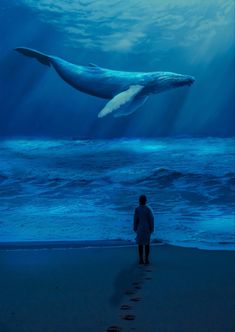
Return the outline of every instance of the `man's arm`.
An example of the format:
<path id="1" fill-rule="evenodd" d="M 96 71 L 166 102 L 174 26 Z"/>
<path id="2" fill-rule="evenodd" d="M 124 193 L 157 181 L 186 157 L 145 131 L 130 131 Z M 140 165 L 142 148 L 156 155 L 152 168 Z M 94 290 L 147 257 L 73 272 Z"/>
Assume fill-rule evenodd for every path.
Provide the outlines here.
<path id="1" fill-rule="evenodd" d="M 133 228 L 134 232 L 136 232 L 138 227 L 139 220 L 137 210 L 136 208 L 134 214 Z"/>
<path id="2" fill-rule="evenodd" d="M 154 217 L 151 209 L 149 209 L 149 218 L 150 232 L 153 233 L 154 231 Z"/>

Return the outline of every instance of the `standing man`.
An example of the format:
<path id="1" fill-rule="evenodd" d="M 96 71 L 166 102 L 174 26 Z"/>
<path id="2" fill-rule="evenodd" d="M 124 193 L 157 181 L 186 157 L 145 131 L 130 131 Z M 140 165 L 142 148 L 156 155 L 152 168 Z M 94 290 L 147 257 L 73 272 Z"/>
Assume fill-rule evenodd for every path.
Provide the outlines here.
<path id="1" fill-rule="evenodd" d="M 154 217 L 152 212 L 150 208 L 146 205 L 147 199 L 146 195 L 141 195 L 139 198 L 139 206 L 135 209 L 134 216 L 134 223 L 133 228 L 136 233 L 137 233 L 136 240 L 138 246 L 139 260 L 139 264 L 149 264 L 150 242 L 151 233 L 153 233 L 154 229 Z M 143 248 L 145 245 L 145 261 L 143 258 Z"/>

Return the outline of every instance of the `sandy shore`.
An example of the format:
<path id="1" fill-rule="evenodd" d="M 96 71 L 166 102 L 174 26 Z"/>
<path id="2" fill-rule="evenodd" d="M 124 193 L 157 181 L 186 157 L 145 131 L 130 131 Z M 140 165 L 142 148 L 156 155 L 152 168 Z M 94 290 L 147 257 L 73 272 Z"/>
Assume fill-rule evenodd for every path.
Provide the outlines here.
<path id="1" fill-rule="evenodd" d="M 119 331 L 113 327 L 119 327 L 121 331 L 152 332 L 205 332 L 222 332 L 235 331 L 235 252 L 230 251 L 209 251 L 161 245 L 152 247 L 151 258 L 151 265 L 139 267 L 136 260 L 136 246 L 122 247 L 78 248 L 34 250 L 0 250 L 0 332 L 54 332 Z"/>

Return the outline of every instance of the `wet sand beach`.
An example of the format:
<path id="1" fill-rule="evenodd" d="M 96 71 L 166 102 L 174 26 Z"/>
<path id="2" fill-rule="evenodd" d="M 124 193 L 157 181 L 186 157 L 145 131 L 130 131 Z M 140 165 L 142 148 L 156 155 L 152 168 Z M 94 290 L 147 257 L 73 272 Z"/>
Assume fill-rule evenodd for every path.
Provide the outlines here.
<path id="1" fill-rule="evenodd" d="M 6 246 L 0 250 L 0 283 L 1 287 L 0 304 L 0 332 L 37 332 L 45 331 L 52 332 L 125 331 L 148 332 L 184 332 L 188 331 L 227 332 L 235 330 L 235 251 L 211 251 L 177 247 L 165 245 L 156 245 L 151 248 L 151 264 L 147 266 L 138 266 L 137 261 L 137 248 L 133 246 L 114 246 L 69 248 L 37 249 L 33 246 L 23 250 L 7 250 Z"/>

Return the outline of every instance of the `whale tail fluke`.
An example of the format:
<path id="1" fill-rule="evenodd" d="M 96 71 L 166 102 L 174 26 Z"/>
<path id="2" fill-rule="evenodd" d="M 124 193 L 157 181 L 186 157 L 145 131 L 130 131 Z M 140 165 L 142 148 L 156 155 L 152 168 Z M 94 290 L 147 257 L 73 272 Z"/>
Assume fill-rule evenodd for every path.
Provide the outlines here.
<path id="1" fill-rule="evenodd" d="M 14 50 L 17 51 L 22 54 L 29 57 L 35 58 L 41 63 L 45 65 L 51 66 L 50 65 L 50 57 L 42 53 L 32 49 L 23 47 L 14 48 L 16 49 Z"/>

